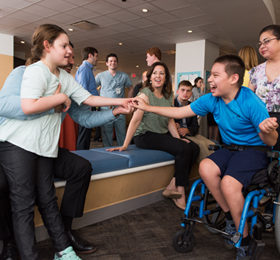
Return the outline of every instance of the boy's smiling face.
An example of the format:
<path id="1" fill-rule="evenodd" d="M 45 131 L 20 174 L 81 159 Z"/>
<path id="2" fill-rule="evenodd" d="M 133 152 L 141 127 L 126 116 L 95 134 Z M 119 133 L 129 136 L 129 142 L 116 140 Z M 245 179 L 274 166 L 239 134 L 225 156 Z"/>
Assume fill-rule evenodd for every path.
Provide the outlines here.
<path id="1" fill-rule="evenodd" d="M 225 69 L 225 65 L 221 63 L 214 63 L 211 70 L 211 74 L 209 78 L 208 77 L 208 81 L 210 85 L 210 90 L 213 96 L 219 97 L 224 97 L 231 96 L 229 95 L 239 87 L 236 83 L 238 79 L 238 75 L 236 74 L 230 75 L 230 76 L 226 73 Z"/>

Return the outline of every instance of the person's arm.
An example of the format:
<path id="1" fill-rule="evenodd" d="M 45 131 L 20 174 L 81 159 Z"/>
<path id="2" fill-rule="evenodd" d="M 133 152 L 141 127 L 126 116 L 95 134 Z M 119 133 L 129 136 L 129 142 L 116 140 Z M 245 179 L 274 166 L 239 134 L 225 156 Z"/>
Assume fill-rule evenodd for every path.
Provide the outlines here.
<path id="1" fill-rule="evenodd" d="M 277 122 L 277 118 L 273 117 L 271 118 L 267 118 L 260 123 L 259 126 L 260 130 L 259 135 L 261 139 L 265 144 L 269 146 L 273 146 L 276 144 L 278 137 L 277 129 L 279 126 Z"/>
<path id="2" fill-rule="evenodd" d="M 128 87 L 128 98 L 134 97 L 133 96 L 133 86 L 132 85 Z"/>
<path id="3" fill-rule="evenodd" d="M 26 114 L 32 114 L 44 112 L 53 108 L 59 105 L 64 104 L 65 108 L 64 107 L 63 112 L 65 112 L 69 109 L 71 104 L 71 100 L 68 97 L 68 96 L 63 93 L 60 93 L 50 96 L 43 97 L 38 99 L 22 98 L 21 99 L 21 105 L 22 111 Z"/>
<path id="4" fill-rule="evenodd" d="M 142 120 L 144 113 L 144 111 L 138 109 L 138 110 L 135 111 L 129 124 L 124 142 L 122 146 L 120 147 L 118 147 L 107 149 L 109 151 L 114 151 L 119 150 L 117 151 L 122 151 L 126 150 L 132 139 L 136 131 Z M 148 102 L 148 98 L 146 95 L 142 94 L 140 96 Z"/>
<path id="5" fill-rule="evenodd" d="M 106 150 L 111 151 L 116 151 L 114 150 L 122 151 L 126 150 L 132 139 L 136 130 L 140 124 L 142 120 L 144 112 L 145 111 L 140 110 L 136 110 L 133 115 L 128 127 L 125 139 L 123 144 L 121 147 L 117 147 L 109 149 Z"/>
<path id="6" fill-rule="evenodd" d="M 190 106 L 191 105 L 180 107 L 167 107 L 151 106 L 146 103 L 141 97 L 136 97 L 134 101 L 133 102 L 133 106 L 138 109 L 145 110 L 143 111 L 151 112 L 164 116 L 171 118 L 176 118 L 178 119 L 186 117 L 191 117 L 196 115 L 192 110 Z"/>
<path id="7" fill-rule="evenodd" d="M 126 106 L 124 107 L 128 106 L 129 102 L 133 101 L 131 100 L 133 99 L 119 98 L 110 98 L 99 96 L 94 96 L 90 95 L 83 103 L 83 104 L 95 107 L 104 106 L 119 106 L 117 105 Z"/>
<path id="8" fill-rule="evenodd" d="M 117 107 L 112 110 L 95 111 L 91 111 L 86 105 L 77 106 L 79 105 L 73 101 L 72 100 L 71 106 L 68 112 L 70 116 L 75 122 L 84 127 L 88 128 L 92 128 L 104 125 L 105 124 L 116 119 L 116 117 L 120 114 L 126 114 L 131 113 L 131 108 L 127 109 L 122 107 Z"/>
<path id="9" fill-rule="evenodd" d="M 21 107 L 20 93 L 23 74 L 25 70 L 25 66 L 20 66 L 15 69 L 10 73 L 5 82 L 0 92 L 0 116 L 11 119 L 26 120 L 32 120 L 47 114 L 54 114 L 54 109 L 49 110 L 43 113 L 28 115 L 24 114 Z"/>
<path id="10" fill-rule="evenodd" d="M 174 119 L 172 119 L 170 118 L 168 122 L 168 129 L 171 135 L 175 138 L 181 139 L 180 138 L 180 136 L 177 129 Z"/>

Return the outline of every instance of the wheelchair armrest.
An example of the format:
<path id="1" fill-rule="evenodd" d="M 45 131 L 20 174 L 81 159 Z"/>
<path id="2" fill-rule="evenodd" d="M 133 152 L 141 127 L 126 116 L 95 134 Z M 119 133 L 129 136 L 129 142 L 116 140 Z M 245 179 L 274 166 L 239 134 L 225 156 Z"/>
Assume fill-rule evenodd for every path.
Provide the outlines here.
<path id="1" fill-rule="evenodd" d="M 278 151 L 267 151 L 267 157 L 274 159 L 278 159 L 280 155 Z"/>
<path id="2" fill-rule="evenodd" d="M 208 149 L 211 151 L 216 151 L 222 148 L 222 145 L 216 144 L 210 144 L 209 146 L 208 144 Z"/>

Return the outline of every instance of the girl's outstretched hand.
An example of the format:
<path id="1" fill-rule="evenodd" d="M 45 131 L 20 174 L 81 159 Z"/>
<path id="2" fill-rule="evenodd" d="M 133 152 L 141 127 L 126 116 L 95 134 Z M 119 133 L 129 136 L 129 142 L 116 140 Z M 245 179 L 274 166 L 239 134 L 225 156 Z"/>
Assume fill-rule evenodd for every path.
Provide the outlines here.
<path id="1" fill-rule="evenodd" d="M 117 147 L 106 149 L 106 151 L 111 151 L 109 152 L 116 151 L 121 151 L 119 152 L 124 151 L 128 148 L 125 146 L 120 146 L 122 147 Z"/>

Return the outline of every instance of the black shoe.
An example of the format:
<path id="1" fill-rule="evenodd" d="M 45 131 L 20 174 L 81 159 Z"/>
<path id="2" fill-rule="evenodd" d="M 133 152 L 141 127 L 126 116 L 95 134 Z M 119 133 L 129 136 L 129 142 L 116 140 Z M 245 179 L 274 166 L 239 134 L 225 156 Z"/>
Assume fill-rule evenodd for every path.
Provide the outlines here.
<path id="1" fill-rule="evenodd" d="M 0 259 L 3 260 L 15 260 L 19 259 L 18 253 L 16 245 L 14 241 L 3 241 L 3 250 Z"/>
<path id="2" fill-rule="evenodd" d="M 72 245 L 73 249 L 79 253 L 86 254 L 94 253 L 97 249 L 93 244 L 91 244 L 85 240 L 78 236 L 78 235 L 75 231 L 71 230 L 66 231 L 67 234 L 69 239 L 70 239 L 71 247 Z"/>

